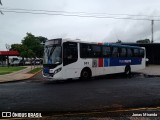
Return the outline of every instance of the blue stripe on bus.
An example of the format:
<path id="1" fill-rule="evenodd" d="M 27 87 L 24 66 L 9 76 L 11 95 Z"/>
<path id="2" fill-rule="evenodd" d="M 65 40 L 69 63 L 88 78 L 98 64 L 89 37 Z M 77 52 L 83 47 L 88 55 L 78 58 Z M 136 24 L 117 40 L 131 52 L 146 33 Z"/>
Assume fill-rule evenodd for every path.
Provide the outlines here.
<path id="1" fill-rule="evenodd" d="M 43 68 L 43 72 L 45 73 L 49 73 L 49 68 Z"/>
<path id="2" fill-rule="evenodd" d="M 142 60 L 142 58 L 110 58 L 110 66 L 118 66 L 131 65 L 137 65 L 141 64 Z"/>
<path id="3" fill-rule="evenodd" d="M 108 58 L 104 58 L 104 67 L 108 67 L 109 65 L 109 59 Z"/>

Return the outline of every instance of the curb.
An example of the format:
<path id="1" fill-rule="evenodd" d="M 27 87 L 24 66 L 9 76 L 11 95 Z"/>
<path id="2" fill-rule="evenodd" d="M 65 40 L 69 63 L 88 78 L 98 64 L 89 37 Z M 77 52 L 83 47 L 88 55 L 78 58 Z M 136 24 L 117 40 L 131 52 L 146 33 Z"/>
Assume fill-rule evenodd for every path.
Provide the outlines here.
<path id="1" fill-rule="evenodd" d="M 155 75 L 154 74 L 152 75 L 152 74 L 143 73 L 143 72 L 134 72 L 135 73 L 143 75 L 145 78 L 160 77 L 160 75 Z M 133 73 L 133 72 L 132 72 Z"/>
<path id="2" fill-rule="evenodd" d="M 21 80 L 26 80 L 31 78 L 38 74 L 38 73 L 42 71 L 43 70 L 41 70 L 37 72 L 32 75 L 28 78 L 23 79 Z"/>
<path id="3" fill-rule="evenodd" d="M 146 78 L 159 77 L 160 77 L 160 75 L 156 75 L 146 74 L 142 73 Z"/>
<path id="4" fill-rule="evenodd" d="M 4 81 L 0 82 L 0 84 L 7 83 L 15 82 L 27 80 L 33 77 L 38 74 L 38 73 L 42 71 L 42 70 L 39 71 L 31 75 L 30 77 L 18 80 L 12 80 Z"/>

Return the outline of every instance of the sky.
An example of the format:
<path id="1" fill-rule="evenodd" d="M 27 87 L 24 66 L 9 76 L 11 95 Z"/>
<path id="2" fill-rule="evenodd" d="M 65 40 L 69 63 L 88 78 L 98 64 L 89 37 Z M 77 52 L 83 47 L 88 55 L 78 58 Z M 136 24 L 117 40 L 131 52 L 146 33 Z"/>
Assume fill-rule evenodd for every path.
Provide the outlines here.
<path id="1" fill-rule="evenodd" d="M 47 39 L 62 38 L 79 39 L 84 41 L 103 42 L 115 42 L 119 40 L 123 42 L 135 42 L 142 39 L 151 39 L 151 19 L 160 20 L 160 0 L 1 0 L 3 5 L 0 5 L 0 9 L 4 15 L 0 14 L 0 51 L 6 50 L 6 44 L 12 45 L 10 44 L 21 43 L 27 32 L 32 34 L 36 36 L 43 36 L 49 38 Z M 59 11 L 72 12 L 77 12 L 73 15 L 84 15 L 84 13 L 88 13 L 87 16 L 97 16 L 95 17 L 84 17 L 70 16 L 54 15 L 21 13 L 5 12 L 7 8 L 13 8 L 35 10 Z M 154 42 L 160 42 L 160 21 L 154 21 Z M 98 16 L 102 16 L 102 12 L 106 18 L 95 18 Z M 114 19 L 113 18 L 126 18 L 132 18 L 130 19 Z M 130 20 L 132 19 L 144 19 L 142 20 Z M 137 16 L 126 16 L 128 15 L 139 15 Z M 68 12 L 64 14 L 69 14 Z M 108 17 L 113 17 L 109 19 Z"/>

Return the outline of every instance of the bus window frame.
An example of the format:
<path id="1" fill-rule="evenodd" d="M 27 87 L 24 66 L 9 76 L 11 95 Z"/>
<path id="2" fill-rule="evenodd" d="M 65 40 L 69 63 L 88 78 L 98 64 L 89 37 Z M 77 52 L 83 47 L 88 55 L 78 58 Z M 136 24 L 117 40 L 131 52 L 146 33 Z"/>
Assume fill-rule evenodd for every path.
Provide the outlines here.
<path id="1" fill-rule="evenodd" d="M 133 49 L 129 47 L 127 47 L 127 57 L 132 57 L 134 57 L 133 53 Z M 129 56 L 129 55 L 128 51 L 131 50 L 131 55 Z"/>
<path id="2" fill-rule="evenodd" d="M 123 58 L 127 57 L 127 48 L 125 47 L 119 47 L 119 57 Z M 125 49 L 125 53 L 126 54 L 122 55 L 122 52 L 123 54 L 122 49 Z"/>
<path id="3" fill-rule="evenodd" d="M 78 61 L 78 46 L 77 42 L 64 42 L 63 45 L 63 66 L 64 66 L 74 63 Z M 73 51 L 70 51 L 70 54 L 72 56 L 64 56 L 68 54 L 69 54 L 69 53 L 64 50 L 69 50 L 69 48 L 64 45 L 67 44 L 75 44 L 76 46 L 76 55 L 75 56 L 77 57 L 72 57 L 75 55 L 71 54 Z M 65 55 L 65 53 L 66 53 L 66 54 Z"/>
<path id="4" fill-rule="evenodd" d="M 102 54 L 102 45 L 91 44 L 93 45 L 91 45 L 92 47 L 92 58 L 102 58 L 103 57 Z M 99 47 L 100 48 L 100 52 L 99 53 L 96 51 L 94 51 L 94 47 Z M 97 53 L 98 53 L 98 54 L 97 55 Z"/>
<path id="5" fill-rule="evenodd" d="M 102 55 L 103 57 L 108 57 L 108 58 L 111 57 L 112 49 L 111 49 L 111 46 L 106 46 L 104 45 L 102 46 Z M 110 50 L 109 51 L 110 51 L 109 54 L 107 53 L 107 55 L 104 54 L 104 52 L 106 52 L 106 51 L 104 51 L 104 48 L 109 48 Z M 108 51 L 107 52 L 108 52 Z"/>
<path id="6" fill-rule="evenodd" d="M 140 57 L 140 49 L 136 48 L 133 48 L 133 57 Z M 136 49 L 138 53 L 135 52 Z"/>
<path id="7" fill-rule="evenodd" d="M 139 57 L 144 58 L 145 56 L 145 50 L 143 49 L 139 49 Z M 141 52 L 141 51 L 143 51 L 142 55 Z"/>
<path id="8" fill-rule="evenodd" d="M 114 58 L 119 58 L 119 47 L 115 46 L 112 46 L 111 53 L 111 57 Z M 113 53 L 114 52 L 114 48 L 117 48 L 117 52 Z M 115 54 L 116 53 L 115 57 L 113 54 Z"/>

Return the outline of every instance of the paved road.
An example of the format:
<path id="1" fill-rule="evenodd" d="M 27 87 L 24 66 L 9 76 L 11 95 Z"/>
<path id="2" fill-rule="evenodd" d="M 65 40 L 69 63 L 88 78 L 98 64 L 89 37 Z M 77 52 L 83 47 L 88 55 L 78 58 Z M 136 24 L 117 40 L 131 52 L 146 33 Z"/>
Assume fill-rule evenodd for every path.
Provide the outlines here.
<path id="1" fill-rule="evenodd" d="M 144 78 L 139 76 L 135 76 L 131 78 L 126 78 L 121 75 L 116 75 L 116 77 L 110 76 L 101 77 L 93 79 L 94 80 L 80 81 L 81 80 L 62 82 L 45 82 L 40 74 L 31 79 L 26 81 L 7 83 L 0 84 L 0 111 L 50 111 L 54 112 L 63 111 L 84 111 L 105 110 L 118 109 L 131 107 L 135 108 L 136 107 L 149 107 L 160 106 L 160 78 Z"/>

